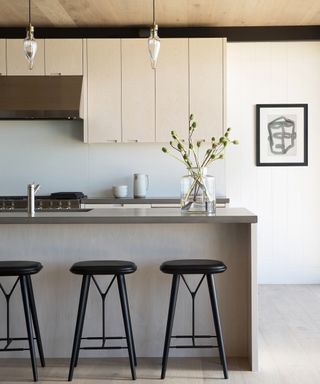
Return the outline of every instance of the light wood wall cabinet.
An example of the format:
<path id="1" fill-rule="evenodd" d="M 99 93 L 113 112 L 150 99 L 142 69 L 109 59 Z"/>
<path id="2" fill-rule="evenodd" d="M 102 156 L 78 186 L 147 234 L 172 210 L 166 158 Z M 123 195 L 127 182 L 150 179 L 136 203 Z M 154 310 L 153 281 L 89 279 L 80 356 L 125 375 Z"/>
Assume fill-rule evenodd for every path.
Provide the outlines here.
<path id="1" fill-rule="evenodd" d="M 210 141 L 212 136 L 219 136 L 224 132 L 225 82 L 225 51 L 226 40 L 218 38 L 194 39 L 161 39 L 161 49 L 156 71 L 151 69 L 146 39 L 87 39 L 88 111 L 88 131 L 84 139 L 92 143 L 121 142 L 169 142 L 171 129 L 177 131 L 182 138 L 186 139 L 188 131 L 188 115 L 193 112 L 199 125 L 195 133 L 196 138 Z"/>
<path id="2" fill-rule="evenodd" d="M 124 142 L 155 142 L 155 72 L 151 68 L 146 39 L 122 39 L 122 133 Z"/>
<path id="3" fill-rule="evenodd" d="M 44 75 L 44 39 L 37 39 L 37 45 L 38 43 L 37 52 L 34 61 L 33 69 L 31 71 L 29 68 L 29 64 L 24 54 L 23 45 L 23 39 L 7 39 L 7 75 Z"/>
<path id="4" fill-rule="evenodd" d="M 190 113 L 193 113 L 198 124 L 198 127 L 194 134 L 194 138 L 203 139 L 210 141 L 212 136 L 218 137 L 221 136 L 224 130 L 224 100 L 225 62 L 226 40 L 218 38 L 191 38 L 189 41 L 189 75 Z"/>
<path id="5" fill-rule="evenodd" d="M 0 39 L 0 75 L 6 75 L 6 40 L 4 39 Z"/>
<path id="6" fill-rule="evenodd" d="M 82 47 L 83 43 L 82 39 L 45 39 L 45 75 L 83 75 L 82 51 Z"/>
<path id="7" fill-rule="evenodd" d="M 186 139 L 188 131 L 189 99 L 188 72 L 188 39 L 161 39 L 161 48 L 157 65 L 156 74 L 156 142 L 167 142 L 171 140 L 170 131 L 174 130 L 178 132 L 180 137 Z"/>
<path id="8" fill-rule="evenodd" d="M 88 82 L 88 143 L 95 143 L 121 142 L 121 41 L 118 39 L 87 39 L 87 60 Z"/>

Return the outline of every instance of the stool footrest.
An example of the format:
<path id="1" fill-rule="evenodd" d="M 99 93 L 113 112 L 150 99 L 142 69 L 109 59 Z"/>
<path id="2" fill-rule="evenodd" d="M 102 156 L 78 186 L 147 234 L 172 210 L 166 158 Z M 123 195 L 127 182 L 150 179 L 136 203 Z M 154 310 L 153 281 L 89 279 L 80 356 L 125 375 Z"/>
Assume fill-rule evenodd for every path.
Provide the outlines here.
<path id="1" fill-rule="evenodd" d="M 107 337 L 103 337 L 99 336 L 101 337 L 81 337 L 81 340 L 104 340 L 102 341 L 107 340 L 111 340 L 126 339 L 126 337 L 122 336 Z"/>
<path id="2" fill-rule="evenodd" d="M 81 337 L 81 340 L 101 340 L 102 342 L 102 346 L 84 346 L 79 348 L 82 350 L 113 350 L 124 349 L 128 349 L 128 347 L 126 346 L 105 346 L 106 341 L 109 340 L 125 340 L 126 338 L 127 337 L 119 336 L 102 337 L 97 336 L 99 337 Z"/>
<path id="3" fill-rule="evenodd" d="M 0 338 L 0 343 L 2 342 L 6 342 L 6 345 L 2 348 L 0 348 L 0 352 L 13 351 L 21 351 L 30 350 L 30 348 L 16 347 L 18 348 L 9 348 L 12 342 L 17 341 L 28 341 L 29 339 L 25 337 L 19 337 L 13 338 L 11 336 L 8 340 L 8 338 Z M 32 340 L 36 340 L 35 336 Z"/>
<path id="4" fill-rule="evenodd" d="M 199 348 L 218 348 L 218 346 L 208 345 L 195 345 L 195 339 L 201 339 L 216 338 L 216 336 L 214 335 L 174 335 L 176 336 L 171 336 L 170 339 L 174 338 L 177 339 L 191 339 L 193 340 L 193 344 L 191 346 L 190 344 L 186 345 L 179 345 L 171 346 L 170 344 L 170 348 L 176 348 L 174 349 L 184 348 L 188 349 Z"/>
<path id="5" fill-rule="evenodd" d="M 218 348 L 218 346 L 206 345 L 180 345 L 178 346 L 170 346 L 170 348 L 177 349 L 183 348 L 184 349 L 191 349 L 208 348 Z"/>
<path id="6" fill-rule="evenodd" d="M 192 338 L 190 339 L 197 338 L 215 338 L 218 336 L 214 335 L 174 335 L 176 336 L 171 336 L 171 338 Z"/>
<path id="7" fill-rule="evenodd" d="M 123 349 L 127 349 L 129 348 L 122 346 L 124 347 L 120 346 L 111 346 L 107 347 L 80 347 L 81 350 L 114 350 Z"/>
<path id="8" fill-rule="evenodd" d="M 0 349 L 0 352 L 15 351 L 26 351 L 31 349 L 29 348 L 2 348 L 4 349 Z"/>

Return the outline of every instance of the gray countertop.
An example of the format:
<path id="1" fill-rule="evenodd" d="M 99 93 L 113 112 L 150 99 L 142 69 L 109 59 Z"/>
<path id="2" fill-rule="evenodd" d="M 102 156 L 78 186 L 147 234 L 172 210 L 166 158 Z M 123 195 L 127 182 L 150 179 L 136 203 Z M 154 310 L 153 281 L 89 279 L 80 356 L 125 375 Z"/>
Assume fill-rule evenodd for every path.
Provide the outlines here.
<path id="1" fill-rule="evenodd" d="M 81 202 L 85 204 L 180 204 L 180 197 L 152 197 L 138 198 L 128 197 L 124 198 L 106 197 L 99 197 L 95 198 L 93 197 L 81 199 Z M 217 197 L 215 201 L 219 204 L 227 204 L 231 201 L 229 198 L 221 197 Z"/>
<path id="2" fill-rule="evenodd" d="M 35 217 L 28 217 L 26 212 L 0 212 L 0 224 L 129 224 L 134 223 L 138 224 L 153 223 L 186 223 L 257 223 L 257 216 L 244 208 L 218 208 L 215 215 L 197 214 L 189 214 L 181 213 L 180 208 L 129 208 L 111 209 L 96 209 L 73 212 L 72 211 L 36 212 Z"/>

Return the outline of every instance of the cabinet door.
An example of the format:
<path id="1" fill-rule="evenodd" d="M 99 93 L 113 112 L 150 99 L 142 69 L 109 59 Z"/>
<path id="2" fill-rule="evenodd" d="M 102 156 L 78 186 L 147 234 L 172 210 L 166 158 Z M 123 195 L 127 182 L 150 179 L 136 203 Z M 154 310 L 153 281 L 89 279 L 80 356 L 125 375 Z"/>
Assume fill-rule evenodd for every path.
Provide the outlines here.
<path id="1" fill-rule="evenodd" d="M 82 39 L 45 39 L 45 71 L 46 75 L 83 75 L 82 52 Z"/>
<path id="2" fill-rule="evenodd" d="M 88 85 L 88 140 L 90 143 L 117 142 L 121 141 L 121 54 L 120 39 L 87 39 Z"/>
<path id="3" fill-rule="evenodd" d="M 128 142 L 155 142 L 155 72 L 151 67 L 146 39 L 122 39 L 122 117 L 123 141 Z"/>
<path id="4" fill-rule="evenodd" d="M 180 138 L 186 139 L 188 131 L 189 99 L 188 92 L 188 39 L 161 39 L 161 47 L 156 72 L 156 142 L 167 142 L 171 140 L 170 131 L 174 130 L 178 133 Z"/>
<path id="5" fill-rule="evenodd" d="M 189 55 L 190 108 L 190 113 L 194 114 L 198 127 L 194 134 L 194 138 L 210 140 L 212 136 L 220 137 L 224 130 L 224 100 L 225 48 L 225 39 L 215 38 L 207 38 L 193 39 L 189 39 Z"/>
<path id="6" fill-rule="evenodd" d="M 44 75 L 44 39 L 36 39 L 38 45 L 37 50 L 34 61 L 33 69 L 31 71 L 29 68 L 29 64 L 24 54 L 23 45 L 23 39 L 7 39 L 7 75 Z"/>
<path id="7" fill-rule="evenodd" d="M 0 39 L 0 75 L 6 75 L 6 40 L 4 39 Z"/>

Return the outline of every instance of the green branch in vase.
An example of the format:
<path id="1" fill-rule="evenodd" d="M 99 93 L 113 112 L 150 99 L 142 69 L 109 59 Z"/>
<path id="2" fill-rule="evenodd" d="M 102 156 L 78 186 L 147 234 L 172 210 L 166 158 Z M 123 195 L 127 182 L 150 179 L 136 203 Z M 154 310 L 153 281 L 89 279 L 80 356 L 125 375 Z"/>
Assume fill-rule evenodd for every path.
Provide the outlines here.
<path id="1" fill-rule="evenodd" d="M 229 136 L 232 128 L 228 128 L 224 135 L 220 137 L 217 142 L 213 136 L 211 140 L 211 145 L 209 149 L 207 149 L 202 160 L 200 158 L 201 147 L 205 140 L 198 140 L 194 142 L 192 137 L 197 128 L 197 124 L 192 113 L 189 118 L 188 144 L 187 149 L 175 131 L 171 131 L 172 142 L 170 140 L 170 145 L 174 150 L 178 152 L 181 157 L 180 161 L 184 163 L 189 171 L 192 168 L 196 168 L 200 170 L 206 167 L 215 161 L 223 158 L 223 153 L 229 144 L 238 144 L 238 140 L 230 140 Z M 174 156 L 166 147 L 162 147 L 162 151 L 169 154 L 179 160 L 176 156 Z"/>
<path id="2" fill-rule="evenodd" d="M 171 131 L 172 140 L 170 142 L 170 148 L 162 147 L 162 151 L 167 154 L 168 154 L 186 166 L 192 180 L 186 191 L 184 191 L 182 198 L 182 209 L 189 209 L 192 204 L 191 200 L 192 198 L 195 203 L 198 198 L 198 194 L 205 196 L 206 201 L 212 202 L 214 199 L 214 191 L 210 192 L 211 188 L 208 187 L 205 175 L 204 169 L 217 160 L 223 159 L 226 147 L 230 144 L 238 144 L 238 140 L 231 140 L 229 136 L 231 131 L 230 127 L 217 141 L 213 136 L 209 145 L 203 152 L 205 140 L 194 140 L 193 136 L 198 127 L 193 115 L 192 113 L 189 118 L 187 142 L 186 144 L 175 131 Z"/>

